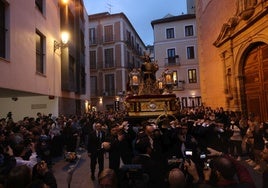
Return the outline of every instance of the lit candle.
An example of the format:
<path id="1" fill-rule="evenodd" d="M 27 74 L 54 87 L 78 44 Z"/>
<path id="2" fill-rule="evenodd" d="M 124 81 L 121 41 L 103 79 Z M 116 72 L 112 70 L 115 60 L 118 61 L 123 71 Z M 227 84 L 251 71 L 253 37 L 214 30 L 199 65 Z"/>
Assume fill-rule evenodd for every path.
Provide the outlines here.
<path id="1" fill-rule="evenodd" d="M 133 85 L 138 85 L 138 77 L 137 76 L 133 76 L 132 78 L 133 82 Z"/>
<path id="2" fill-rule="evenodd" d="M 170 75 L 166 75 L 166 81 L 167 83 L 171 83 L 171 76 Z"/>
<path id="3" fill-rule="evenodd" d="M 159 82 L 159 89 L 162 89 L 163 87 L 163 83 L 161 82 Z"/>

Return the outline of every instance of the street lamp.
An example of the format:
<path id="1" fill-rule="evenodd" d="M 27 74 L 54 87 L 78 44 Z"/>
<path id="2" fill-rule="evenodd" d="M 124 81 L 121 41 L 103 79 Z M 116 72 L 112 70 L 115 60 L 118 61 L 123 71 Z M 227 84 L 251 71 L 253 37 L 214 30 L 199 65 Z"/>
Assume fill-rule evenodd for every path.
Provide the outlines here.
<path id="1" fill-rule="evenodd" d="M 67 31 L 63 31 L 61 34 L 61 42 L 56 42 L 58 41 L 54 40 L 54 53 L 57 49 L 67 47 L 67 44 L 69 40 L 69 33 Z"/>

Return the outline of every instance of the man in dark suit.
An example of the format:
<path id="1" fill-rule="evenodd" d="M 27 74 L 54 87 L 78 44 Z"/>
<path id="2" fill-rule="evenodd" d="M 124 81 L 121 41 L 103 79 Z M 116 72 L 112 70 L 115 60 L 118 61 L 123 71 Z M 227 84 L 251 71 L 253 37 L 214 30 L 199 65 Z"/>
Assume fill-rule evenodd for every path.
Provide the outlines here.
<path id="1" fill-rule="evenodd" d="M 148 137 L 146 136 L 138 138 L 135 144 L 135 148 L 138 152 L 140 154 L 138 154 L 133 158 L 132 163 L 134 164 L 138 164 L 142 166 L 142 170 L 148 177 L 146 181 L 147 185 L 148 188 L 163 187 L 164 187 L 164 182 L 165 174 L 161 173 L 162 172 L 158 169 L 160 168 L 158 163 L 151 158 L 152 149 L 150 141 Z"/>
<path id="2" fill-rule="evenodd" d="M 104 150 L 102 146 L 102 144 L 105 140 L 105 133 L 106 132 L 102 131 L 102 126 L 100 122 L 97 122 L 95 125 L 95 130 L 90 133 L 89 135 L 88 146 L 87 148 L 88 152 L 88 156 L 90 157 L 91 161 L 90 165 L 91 171 L 91 178 L 94 182 L 95 178 L 95 170 L 97 162 L 98 162 L 99 170 L 98 174 L 99 173 L 104 169 Z"/>

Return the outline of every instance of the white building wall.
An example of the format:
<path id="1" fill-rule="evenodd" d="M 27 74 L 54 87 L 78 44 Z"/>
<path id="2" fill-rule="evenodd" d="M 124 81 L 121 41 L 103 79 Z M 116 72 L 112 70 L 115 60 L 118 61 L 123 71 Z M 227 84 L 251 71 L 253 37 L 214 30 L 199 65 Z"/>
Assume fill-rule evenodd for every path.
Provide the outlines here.
<path id="1" fill-rule="evenodd" d="M 181 20 L 163 23 L 159 23 L 154 25 L 154 45 L 155 59 L 158 63 L 159 69 L 156 74 L 156 77 L 159 78 L 164 70 L 168 69 L 173 70 L 177 70 L 178 76 L 178 80 L 184 81 L 184 90 L 179 90 L 174 87 L 174 93 L 179 97 L 192 97 L 201 96 L 200 87 L 198 58 L 197 45 L 196 26 L 195 19 L 187 19 L 185 20 Z M 167 66 L 167 49 L 175 48 L 176 53 L 179 57 L 179 64 L 170 66 L 171 65 Z M 188 69 L 196 69 L 197 73 L 197 83 L 188 83 Z M 187 59 L 187 46 L 194 46 L 195 52 L 195 59 Z M 193 25 L 194 32 L 194 36 L 185 37 L 185 25 Z M 175 38 L 170 39 L 166 39 L 166 28 L 174 28 Z M 191 106 L 190 102 L 188 105 Z"/>

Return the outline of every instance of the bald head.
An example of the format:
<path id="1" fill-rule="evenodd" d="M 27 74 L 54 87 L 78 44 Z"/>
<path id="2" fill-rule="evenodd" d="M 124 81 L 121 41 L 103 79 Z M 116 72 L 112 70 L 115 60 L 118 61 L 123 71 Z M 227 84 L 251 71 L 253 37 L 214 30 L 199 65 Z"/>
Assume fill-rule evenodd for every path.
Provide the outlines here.
<path id="1" fill-rule="evenodd" d="M 184 188 L 185 186 L 185 177 L 182 171 L 178 168 L 173 168 L 175 169 L 172 169 L 169 173 L 168 179 L 170 187 L 171 188 Z"/>

